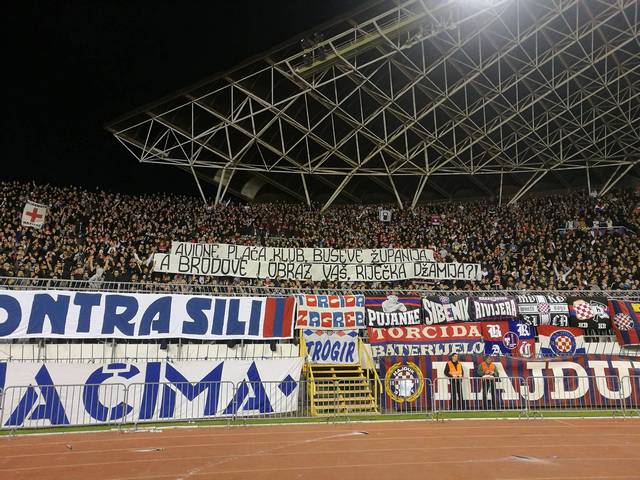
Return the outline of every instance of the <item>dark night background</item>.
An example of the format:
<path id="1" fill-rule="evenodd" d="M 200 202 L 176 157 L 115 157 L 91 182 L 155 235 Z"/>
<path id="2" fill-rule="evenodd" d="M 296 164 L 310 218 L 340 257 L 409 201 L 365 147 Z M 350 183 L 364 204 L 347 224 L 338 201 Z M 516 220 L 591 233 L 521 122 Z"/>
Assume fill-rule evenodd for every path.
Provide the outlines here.
<path id="1" fill-rule="evenodd" d="M 4 8 L 5 42 L 4 77 L 8 83 L 3 130 L 4 155 L 0 179 L 35 180 L 42 183 L 73 184 L 132 193 L 166 191 L 197 194 L 191 175 L 174 168 L 156 165 L 140 165 L 104 128 L 104 124 L 134 109 L 216 73 L 230 68 L 249 57 L 313 28 L 362 4 L 364 0 L 246 0 L 198 2 L 190 1 L 44 1 L 38 2 L 15 2 L 20 7 Z"/>

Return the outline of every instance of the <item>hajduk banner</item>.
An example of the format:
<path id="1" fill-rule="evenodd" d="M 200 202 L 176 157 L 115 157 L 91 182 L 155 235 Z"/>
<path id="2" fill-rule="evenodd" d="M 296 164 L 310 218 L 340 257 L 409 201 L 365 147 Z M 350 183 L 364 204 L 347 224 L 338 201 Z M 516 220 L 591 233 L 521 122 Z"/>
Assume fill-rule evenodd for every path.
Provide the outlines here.
<path id="1" fill-rule="evenodd" d="M 630 357 L 602 355 L 579 355 L 572 357 L 549 359 L 524 359 L 508 357 L 493 357 L 497 372 L 495 404 L 503 408 L 521 408 L 527 400 L 532 407 L 556 407 L 563 408 L 601 406 L 621 406 L 621 401 L 630 402 L 637 406 L 640 398 L 640 383 L 631 379 L 640 376 L 640 361 Z M 451 399 L 450 383 L 444 373 L 448 356 L 408 356 L 388 357 L 380 359 L 380 377 L 384 382 L 388 410 L 403 409 L 413 411 L 420 408 L 428 409 L 432 406 L 447 408 Z M 462 408 L 466 408 L 466 401 L 472 401 L 470 408 L 482 399 L 481 382 L 471 382 L 468 378 L 473 377 L 480 357 L 473 355 L 461 355 L 459 359 L 463 368 L 462 392 L 463 402 Z M 431 380 L 433 387 L 433 398 L 429 388 L 425 388 L 425 380 Z"/>
<path id="2" fill-rule="evenodd" d="M 122 338 L 131 339 L 186 338 L 205 340 L 238 339 L 273 339 L 292 338 L 295 302 L 294 297 L 220 297 L 185 295 L 32 290 L 28 291 L 0 290 L 0 339 L 37 338 L 66 338 L 70 339 L 89 338 Z"/>
<path id="3" fill-rule="evenodd" d="M 613 316 L 613 325 L 617 340 L 621 346 L 632 345 L 640 345 L 640 302 L 636 302 L 613 300 L 609 300 L 609 310 Z"/>
<path id="4" fill-rule="evenodd" d="M 473 312 L 471 310 L 473 297 L 461 295 L 456 296 L 430 296 L 422 299 L 423 311 L 423 323 L 430 325 L 443 323 L 464 322 L 471 321 Z"/>
<path id="5" fill-rule="evenodd" d="M 533 326 L 520 320 L 508 320 L 510 321 L 488 322 L 484 322 L 481 324 L 485 350 L 485 354 L 492 355 L 506 355 L 525 358 L 532 358 L 535 354 L 535 330 Z"/>
<path id="6" fill-rule="evenodd" d="M 312 364 L 359 364 L 359 358 L 357 346 L 358 336 L 358 330 L 319 330 L 303 329 L 303 334 L 307 352 L 308 361 Z"/>
<path id="7" fill-rule="evenodd" d="M 318 330 L 357 329 L 365 327 L 364 315 L 365 311 L 364 305 L 365 301 L 363 295 L 306 295 L 300 294 L 295 296 L 297 304 L 297 312 L 296 329 L 308 328 Z"/>
<path id="8" fill-rule="evenodd" d="M 4 392 L 4 401 L 0 416 L 2 427 L 19 427 L 61 425 L 79 425 L 121 422 L 132 422 L 224 417 L 238 415 L 266 415 L 297 411 L 298 405 L 299 381 L 303 359 L 299 358 L 280 359 L 166 362 L 136 362 L 104 364 L 72 363 L 0 363 L 0 390 Z"/>
<path id="9" fill-rule="evenodd" d="M 480 323 L 463 323 L 450 325 L 425 325 L 405 327 L 377 328 L 368 328 L 368 335 L 373 355 L 377 357 L 399 355 L 447 355 L 453 353 L 459 353 L 482 354 L 484 350 Z"/>
<path id="10" fill-rule="evenodd" d="M 551 295 L 516 295 L 518 313 L 521 319 L 534 326 L 543 325 L 568 326 L 569 310 L 567 300 L 565 296 Z"/>
<path id="11" fill-rule="evenodd" d="M 611 319 L 608 308 L 608 301 L 606 297 L 602 296 L 579 296 L 568 296 L 569 312 L 569 326 L 578 328 L 604 330 L 611 328 Z"/>
<path id="12" fill-rule="evenodd" d="M 386 296 L 367 296 L 365 301 L 367 325 L 370 327 L 380 327 L 403 326 L 417 325 L 421 323 L 421 299 L 417 297 L 399 296 L 393 294 Z"/>

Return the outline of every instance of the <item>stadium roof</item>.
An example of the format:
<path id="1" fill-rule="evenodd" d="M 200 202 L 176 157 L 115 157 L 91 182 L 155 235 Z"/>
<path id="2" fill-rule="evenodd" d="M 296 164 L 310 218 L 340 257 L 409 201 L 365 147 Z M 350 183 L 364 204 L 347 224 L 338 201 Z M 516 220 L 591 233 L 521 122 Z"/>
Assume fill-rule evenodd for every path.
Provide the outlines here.
<path id="1" fill-rule="evenodd" d="M 322 201 L 325 207 L 337 199 L 360 202 L 382 192 L 407 207 L 423 199 L 463 196 L 507 196 L 515 201 L 533 188 L 567 188 L 583 185 L 605 192 L 624 176 L 636 178 L 640 149 L 640 79 L 639 2 L 635 0 L 411 0 L 402 2 L 377 1 L 227 71 L 131 113 L 107 126 L 110 131 L 141 162 L 175 165 L 191 171 L 202 194 L 201 180 L 217 184 L 216 201 L 230 194 L 251 200 L 262 191 L 276 191 L 301 201 Z"/>

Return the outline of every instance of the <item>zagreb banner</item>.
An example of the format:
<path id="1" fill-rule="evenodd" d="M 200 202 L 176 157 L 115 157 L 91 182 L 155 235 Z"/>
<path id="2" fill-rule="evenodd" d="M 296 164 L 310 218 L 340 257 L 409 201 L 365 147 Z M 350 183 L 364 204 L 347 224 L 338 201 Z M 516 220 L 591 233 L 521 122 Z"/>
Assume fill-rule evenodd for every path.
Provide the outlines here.
<path id="1" fill-rule="evenodd" d="M 555 295 L 517 295 L 516 297 L 519 317 L 524 321 L 534 326 L 543 325 L 568 326 L 569 314 L 569 310 L 566 297 Z"/>
<path id="2" fill-rule="evenodd" d="M 548 359 L 525 359 L 506 357 L 494 357 L 498 377 L 495 381 L 496 398 L 493 403 L 499 408 L 522 408 L 526 399 L 532 407 L 554 407 L 563 408 L 601 406 L 620 406 L 621 400 L 637 404 L 640 398 L 640 384 L 636 377 L 640 376 L 640 361 L 630 357 L 602 355 L 580 355 L 571 357 Z M 386 408 L 390 410 L 409 410 L 430 409 L 433 404 L 446 407 L 451 400 L 451 383 L 444 373 L 449 356 L 401 356 L 380 358 L 380 378 L 384 380 L 384 387 L 386 394 Z M 459 360 L 463 366 L 462 392 L 462 408 L 470 408 L 482 399 L 482 382 L 471 382 L 469 377 L 473 377 L 480 357 L 472 355 L 460 355 Z M 427 381 L 433 386 L 433 398 L 429 388 L 424 388 Z"/>
<path id="3" fill-rule="evenodd" d="M 480 323 L 465 323 L 451 325 L 439 325 L 383 328 L 368 328 L 368 334 L 373 356 L 376 357 L 402 355 L 447 355 L 453 353 L 483 354 L 484 349 Z"/>
<path id="4" fill-rule="evenodd" d="M 631 302 L 627 301 L 609 300 L 609 310 L 613 318 L 613 327 L 618 342 L 620 346 L 633 345 L 640 345 L 640 302 Z"/>
<path id="5" fill-rule="evenodd" d="M 391 294 L 387 296 L 367 296 L 365 301 L 367 325 L 370 327 L 380 327 L 403 326 L 417 325 L 421 323 L 421 299 L 417 297 L 398 296 Z"/>
<path id="6" fill-rule="evenodd" d="M 41 338 L 66 338 L 70 339 L 87 338 L 120 338 L 135 339 L 184 338 L 207 340 L 236 339 L 277 339 L 292 338 L 295 302 L 294 297 L 220 297 L 185 295 L 30 290 L 26 291 L 0 290 L 0 339 Z"/>
<path id="7" fill-rule="evenodd" d="M 300 294 L 295 296 L 297 304 L 297 313 L 296 328 L 325 329 L 331 330 L 342 329 L 356 329 L 365 327 L 365 323 L 364 318 L 365 310 L 364 306 L 365 300 L 363 295 L 308 295 Z"/>
<path id="8" fill-rule="evenodd" d="M 303 359 L 299 358 L 281 359 L 129 363 L 96 364 L 76 363 L 0 363 L 0 387 L 4 392 L 4 407 L 0 414 L 1 427 L 20 427 L 58 425 L 75 425 L 105 423 L 120 421 L 130 422 L 219 417 L 235 415 L 263 415 L 297 411 L 299 383 Z"/>
<path id="9" fill-rule="evenodd" d="M 359 364 L 358 347 L 358 330 L 318 330 L 304 329 L 303 332 L 307 353 L 307 358 L 311 364 Z"/>

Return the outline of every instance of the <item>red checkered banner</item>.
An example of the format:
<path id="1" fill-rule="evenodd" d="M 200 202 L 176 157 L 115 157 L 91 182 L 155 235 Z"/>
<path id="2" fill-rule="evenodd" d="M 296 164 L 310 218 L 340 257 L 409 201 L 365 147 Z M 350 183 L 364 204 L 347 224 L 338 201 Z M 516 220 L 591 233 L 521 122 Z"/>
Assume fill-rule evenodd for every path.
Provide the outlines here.
<path id="1" fill-rule="evenodd" d="M 611 328 L 611 320 L 608 307 L 608 299 L 604 296 L 571 296 L 567 299 L 569 306 L 569 326 L 584 329 L 606 330 Z"/>

